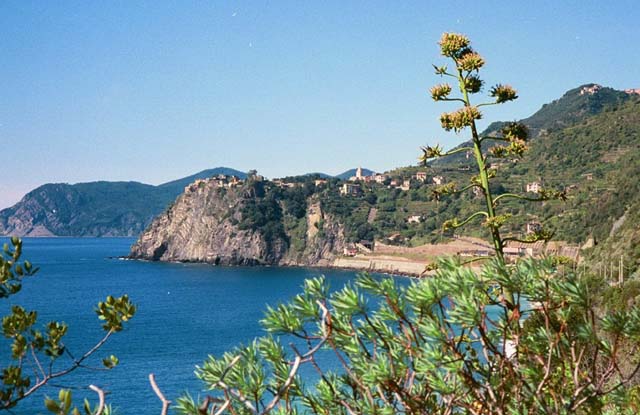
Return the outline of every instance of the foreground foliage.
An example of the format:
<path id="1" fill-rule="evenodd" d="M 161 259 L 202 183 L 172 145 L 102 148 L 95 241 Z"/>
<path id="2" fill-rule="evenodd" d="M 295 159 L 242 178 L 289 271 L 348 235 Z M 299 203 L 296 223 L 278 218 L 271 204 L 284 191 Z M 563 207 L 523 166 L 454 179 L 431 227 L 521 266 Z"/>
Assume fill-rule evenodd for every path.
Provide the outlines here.
<path id="1" fill-rule="evenodd" d="M 179 408 L 183 414 L 222 413 L 236 414 L 293 413 L 328 414 L 534 414 L 585 413 L 617 407 L 611 393 L 622 399 L 626 386 L 639 370 L 638 358 L 627 372 L 621 369 L 622 344 L 626 344 L 633 356 L 640 344 L 640 310 L 620 311 L 600 318 L 596 314 L 585 285 L 573 274 L 563 274 L 552 260 L 523 261 L 513 268 L 496 259 L 477 272 L 446 259 L 434 277 L 403 284 L 391 278 L 377 279 L 363 273 L 353 284 L 331 294 L 323 278 L 308 280 L 302 293 L 290 302 L 269 310 L 262 324 L 272 334 L 230 352 L 219 358 L 211 357 L 196 372 L 213 394 L 198 403 L 188 396 L 179 400 Z M 506 287 L 514 296 L 516 315 L 504 300 L 498 287 Z M 300 368 L 306 364 L 316 375 L 300 377 Z"/>
<path id="2" fill-rule="evenodd" d="M 37 312 L 26 309 L 19 305 L 13 305 L 10 313 L 2 318 L 1 334 L 8 340 L 10 361 L 1 368 L 0 411 L 15 407 L 18 402 L 33 394 L 54 379 L 60 378 L 85 365 L 88 359 L 99 351 L 102 345 L 114 334 L 122 330 L 125 323 L 135 315 L 136 308 L 126 295 L 118 298 L 110 297 L 97 305 L 96 314 L 103 323 L 104 335 L 92 348 L 80 355 L 73 355 L 63 343 L 68 327 L 64 322 L 52 321 L 41 327 L 37 327 Z M 0 258 L 0 298 L 6 299 L 22 290 L 23 279 L 34 276 L 38 270 L 28 261 L 22 259 L 22 241 L 15 237 L 10 240 L 11 245 L 5 243 Z M 46 399 L 46 406 L 52 412 L 58 414 L 67 414 L 71 409 L 71 392 L 63 390 L 59 395 L 60 403 L 50 399 Z M 92 411 L 85 401 L 85 414 L 104 413 L 104 391 L 91 384 L 88 388 L 98 393 L 102 406 Z M 103 359 L 104 368 L 110 369 L 117 365 L 118 359 L 113 355 Z M 65 361 L 63 368 L 54 369 L 54 361 Z M 75 408 L 74 414 L 80 412 Z"/>

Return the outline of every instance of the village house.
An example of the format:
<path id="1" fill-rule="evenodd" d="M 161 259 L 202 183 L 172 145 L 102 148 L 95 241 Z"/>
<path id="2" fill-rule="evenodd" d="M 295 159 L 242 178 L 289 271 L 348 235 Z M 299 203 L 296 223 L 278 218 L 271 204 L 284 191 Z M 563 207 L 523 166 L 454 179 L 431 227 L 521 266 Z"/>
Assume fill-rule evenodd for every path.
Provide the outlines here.
<path id="1" fill-rule="evenodd" d="M 203 187 L 207 184 L 208 180 L 206 179 L 198 179 L 186 186 L 184 189 L 185 192 L 194 192 L 198 190 L 199 188 Z"/>
<path id="2" fill-rule="evenodd" d="M 587 86 L 583 87 L 580 92 L 580 95 L 586 95 L 584 94 L 592 95 L 596 93 L 601 89 L 601 85 L 595 84 L 589 87 L 590 86 Z"/>
<path id="3" fill-rule="evenodd" d="M 582 175 L 582 177 L 586 178 L 584 179 L 589 181 L 593 180 L 593 173 L 586 173 Z"/>
<path id="4" fill-rule="evenodd" d="M 351 243 L 350 243 L 346 245 L 343 250 L 343 254 L 344 256 L 355 257 L 358 252 L 357 248 L 356 248 L 355 244 Z"/>
<path id="5" fill-rule="evenodd" d="M 374 179 L 375 182 L 381 184 L 385 182 L 387 180 L 388 176 L 383 174 L 375 174 Z"/>
<path id="6" fill-rule="evenodd" d="M 640 88 L 636 89 L 625 89 L 624 92 L 631 95 L 632 94 L 640 95 Z"/>
<path id="7" fill-rule="evenodd" d="M 315 186 L 318 187 L 326 185 L 328 181 L 326 180 L 328 179 L 316 179 L 314 182 Z"/>
<path id="8" fill-rule="evenodd" d="M 362 192 L 361 188 L 359 184 L 348 183 L 344 183 L 341 187 L 340 190 L 340 194 L 343 195 L 351 195 L 356 196 L 361 194 Z"/>
<path id="9" fill-rule="evenodd" d="M 243 183 L 243 180 L 241 180 L 237 177 L 235 176 L 231 176 L 228 180 L 227 186 L 230 188 L 235 187 Z"/>
<path id="10" fill-rule="evenodd" d="M 412 215 L 407 218 L 407 223 L 411 224 L 414 223 L 420 223 L 422 220 L 422 216 L 420 215 Z"/>
<path id="11" fill-rule="evenodd" d="M 427 179 L 427 172 L 417 172 L 414 176 L 415 179 L 421 182 L 425 182 Z"/>
<path id="12" fill-rule="evenodd" d="M 375 174 L 374 174 L 367 176 L 363 176 L 363 178 L 364 182 L 369 183 L 371 183 L 375 181 Z"/>
<path id="13" fill-rule="evenodd" d="M 226 186 L 227 182 L 226 177 L 220 178 L 219 176 L 216 178 L 211 180 L 214 186 L 214 187 L 221 188 Z"/>
<path id="14" fill-rule="evenodd" d="M 399 185 L 399 181 L 395 179 L 392 179 L 390 182 L 389 187 L 397 187 Z"/>
<path id="15" fill-rule="evenodd" d="M 442 176 L 434 176 L 432 179 L 433 183 L 437 185 L 442 185 L 444 182 L 444 177 Z"/>
<path id="16" fill-rule="evenodd" d="M 541 189 L 541 183 L 537 181 L 535 181 L 526 184 L 526 192 L 534 193 L 538 193 Z"/>
<path id="17" fill-rule="evenodd" d="M 292 188 L 299 187 L 303 185 L 302 183 L 292 182 L 286 182 L 281 179 L 276 179 L 272 181 L 276 186 L 284 189 L 288 188 Z"/>
<path id="18" fill-rule="evenodd" d="M 408 191 L 410 188 L 410 180 L 407 179 L 406 181 L 405 179 L 400 187 L 400 189 L 404 191 Z"/>
<path id="19" fill-rule="evenodd" d="M 184 189 L 185 192 L 194 192 L 198 190 L 207 187 L 220 188 L 229 187 L 229 188 L 237 186 L 243 183 L 244 181 L 235 176 L 228 176 L 221 174 L 219 174 L 210 178 L 202 179 L 198 179 L 186 186 Z"/>

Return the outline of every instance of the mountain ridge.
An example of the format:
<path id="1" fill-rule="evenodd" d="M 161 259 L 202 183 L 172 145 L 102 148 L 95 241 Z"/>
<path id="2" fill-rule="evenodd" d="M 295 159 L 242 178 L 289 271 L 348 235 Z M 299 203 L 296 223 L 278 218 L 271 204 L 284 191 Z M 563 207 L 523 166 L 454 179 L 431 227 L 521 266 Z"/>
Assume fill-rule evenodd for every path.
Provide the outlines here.
<path id="1" fill-rule="evenodd" d="M 162 212 L 183 192 L 184 188 L 196 180 L 208 178 L 218 175 L 234 176 L 245 180 L 247 173 L 228 167 L 210 168 L 185 177 L 155 185 L 134 181 L 111 181 L 101 180 L 69 184 L 62 182 L 44 184 L 30 191 L 17 203 L 0 211 L 0 235 L 26 236 L 138 236 L 156 215 Z M 311 176 L 327 179 L 342 176 L 349 177 L 355 175 L 356 169 L 350 169 L 336 176 L 317 172 L 291 177 L 300 178 Z M 371 170 L 363 169 L 364 174 L 372 174 Z M 127 190 L 133 193 L 127 195 Z"/>
<path id="2" fill-rule="evenodd" d="M 48 183 L 40 186 L 27 193 L 18 203 L 0 211 L 0 235 L 25 236 L 136 236 L 183 191 L 184 187 L 196 179 L 221 174 L 233 174 L 244 179 L 247 174 L 234 169 L 223 167 L 204 170 L 186 177 L 157 185 L 152 185 L 134 181 L 99 181 L 75 183 Z"/>
<path id="3" fill-rule="evenodd" d="M 548 103 L 544 104 L 530 116 L 517 121 L 529 127 L 530 139 L 535 139 L 561 128 L 565 128 L 580 123 L 586 118 L 616 107 L 634 97 L 638 93 L 617 90 L 609 87 L 604 87 L 595 83 L 587 83 L 571 89 L 566 92 L 560 97 Z M 485 136 L 497 133 L 508 121 L 494 121 L 480 135 Z M 445 164 L 462 161 L 465 157 L 462 153 L 454 154 L 434 161 L 435 164 Z M 465 141 L 451 148 L 455 149 L 471 145 L 471 141 Z"/>

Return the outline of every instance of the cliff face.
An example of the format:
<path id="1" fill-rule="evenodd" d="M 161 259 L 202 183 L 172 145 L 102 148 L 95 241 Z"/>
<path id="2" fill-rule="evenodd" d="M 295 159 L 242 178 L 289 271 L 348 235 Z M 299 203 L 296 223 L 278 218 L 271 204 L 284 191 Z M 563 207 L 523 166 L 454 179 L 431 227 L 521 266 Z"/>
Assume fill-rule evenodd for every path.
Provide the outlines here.
<path id="1" fill-rule="evenodd" d="M 245 184 L 230 188 L 218 186 L 214 180 L 203 180 L 188 187 L 169 209 L 155 219 L 142 234 L 131 250 L 130 258 L 160 261 L 203 262 L 219 265 L 326 265 L 344 246 L 344 231 L 341 225 L 335 223 L 320 211 L 319 203 L 309 200 L 306 217 L 301 219 L 291 217 L 282 202 L 270 198 L 270 194 L 254 184 Z M 312 225 L 307 232 L 307 222 Z"/>
<path id="2" fill-rule="evenodd" d="M 281 262 L 281 264 L 288 265 L 306 265 L 327 266 L 331 265 L 337 254 L 342 254 L 346 245 L 344 225 L 334 218 L 321 210 L 320 202 L 313 197 L 307 201 L 308 204 L 306 214 L 302 221 L 304 225 L 303 243 L 304 249 L 297 251 L 291 247 Z M 290 241 L 297 236 L 291 232 L 288 236 Z"/>

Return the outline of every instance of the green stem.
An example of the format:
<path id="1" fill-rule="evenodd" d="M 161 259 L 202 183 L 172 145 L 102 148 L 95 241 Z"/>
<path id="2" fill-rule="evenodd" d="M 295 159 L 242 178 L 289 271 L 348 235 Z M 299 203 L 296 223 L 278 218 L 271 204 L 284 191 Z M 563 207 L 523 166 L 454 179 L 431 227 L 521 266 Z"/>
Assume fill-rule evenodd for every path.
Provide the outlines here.
<path id="1" fill-rule="evenodd" d="M 488 218 L 490 220 L 496 217 L 494 206 L 493 199 L 489 186 L 487 167 L 482 153 L 481 140 L 476 128 L 475 121 L 472 119 L 471 126 L 473 149 L 479 171 L 480 183 L 485 191 L 485 200 Z M 501 238 L 499 231 L 495 226 L 490 228 L 493 243 L 496 254 L 500 261 L 504 262 L 503 248 Z M 465 107 L 471 107 L 468 91 L 466 90 L 464 82 L 464 77 L 461 69 L 458 69 L 458 74 L 459 86 L 464 98 Z"/>
<path id="2" fill-rule="evenodd" d="M 482 141 L 477 131 L 475 120 L 471 120 L 471 129 L 474 153 L 479 171 L 480 183 L 484 189 L 488 220 L 493 223 L 492 219 L 496 217 L 493 197 L 490 190 L 489 183 L 488 171 L 482 152 Z M 503 244 L 498 226 L 492 225 L 490 229 L 491 234 L 496 256 L 501 263 L 505 263 L 503 248 Z M 465 107 L 471 107 L 471 105 L 468 92 L 465 87 L 465 79 L 462 73 L 462 69 L 458 67 L 458 76 L 459 86 L 464 98 L 465 103 Z M 513 293 L 509 290 L 503 288 L 504 297 L 510 308 L 515 305 Z"/>
<path id="3" fill-rule="evenodd" d="M 450 156 L 451 155 L 465 151 L 470 151 L 473 149 L 470 147 L 461 147 L 456 149 L 448 151 L 441 156 L 442 157 Z"/>
<path id="4" fill-rule="evenodd" d="M 498 196 L 494 199 L 494 203 L 497 203 L 500 199 L 507 198 L 519 199 L 522 200 L 534 202 L 539 202 L 547 200 L 548 199 L 540 198 L 531 198 L 524 196 L 516 194 L 510 193 L 505 193 Z"/>
<path id="5" fill-rule="evenodd" d="M 465 220 L 464 221 L 453 226 L 454 229 L 457 228 L 461 227 L 465 225 L 477 217 L 483 215 L 486 217 L 487 216 L 487 212 L 481 211 L 477 211 L 479 212 L 476 212 L 470 216 Z"/>

